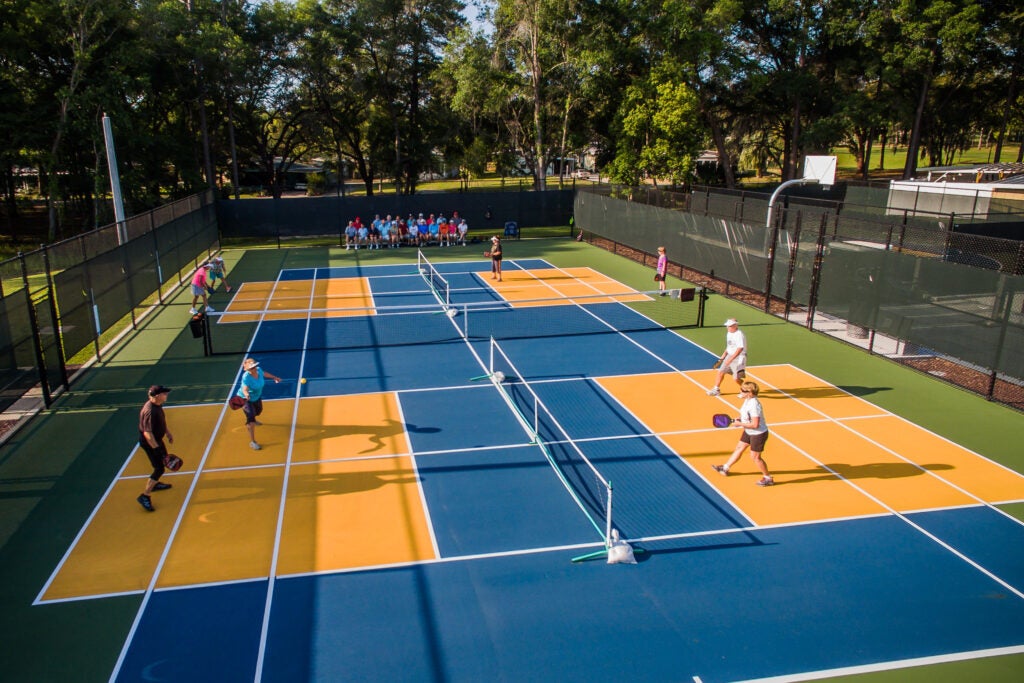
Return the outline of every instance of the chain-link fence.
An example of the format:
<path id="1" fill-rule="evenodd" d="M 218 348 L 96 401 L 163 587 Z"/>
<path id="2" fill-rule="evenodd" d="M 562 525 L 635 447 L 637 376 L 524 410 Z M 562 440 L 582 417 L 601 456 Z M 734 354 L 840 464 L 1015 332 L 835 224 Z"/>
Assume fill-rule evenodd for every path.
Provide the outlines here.
<path id="1" fill-rule="evenodd" d="M 218 237 L 213 191 L 180 200 L 126 220 L 124 224 L 127 240 L 120 243 L 117 225 L 110 225 L 0 262 L 0 412 L 38 385 L 47 407 L 58 389 L 69 385 L 68 369 L 101 355 L 103 342 L 135 324 L 137 307 L 162 300 L 165 292 L 184 283 L 183 278 L 216 248 Z"/>
<path id="2" fill-rule="evenodd" d="M 848 208 L 838 216 L 820 204 L 795 204 L 775 210 L 771 227 L 767 226 L 767 198 L 737 192 L 676 194 L 664 191 L 606 187 L 595 193 L 585 187 L 576 196 L 575 219 L 585 238 L 645 263 L 654 263 L 657 246 L 666 245 L 674 274 L 737 298 L 794 322 L 832 335 L 1020 409 L 1024 409 L 1024 246 L 1020 241 L 961 233 L 905 214 L 878 221 Z"/>

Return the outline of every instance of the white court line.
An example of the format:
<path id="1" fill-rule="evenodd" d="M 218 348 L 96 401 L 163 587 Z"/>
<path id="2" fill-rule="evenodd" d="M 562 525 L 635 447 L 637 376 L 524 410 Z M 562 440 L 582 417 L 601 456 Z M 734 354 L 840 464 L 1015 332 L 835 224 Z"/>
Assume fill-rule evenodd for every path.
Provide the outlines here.
<path id="1" fill-rule="evenodd" d="M 890 671 L 900 669 L 948 663 L 1024 653 L 1024 645 L 970 651 L 925 657 L 838 668 L 755 679 L 749 679 L 741 683 L 791 683 L 860 674 Z"/>
<path id="2" fill-rule="evenodd" d="M 859 416 L 848 418 L 836 418 L 831 416 L 773 385 L 769 382 L 764 382 L 767 386 L 823 417 L 827 420 L 908 464 L 959 492 L 1020 525 L 1024 525 L 1024 521 L 1018 519 L 991 504 L 987 501 L 956 484 L 942 477 L 939 473 L 929 470 L 892 449 L 868 437 L 844 422 L 848 419 L 867 419 L 873 416 Z M 877 408 L 886 414 L 874 417 L 895 417 L 973 455 L 994 464 L 999 465 L 1009 473 L 1019 476 L 1016 472 L 977 453 L 905 419 L 848 392 L 842 390 L 823 379 L 790 364 L 790 367 L 845 394 Z"/>
<path id="3" fill-rule="evenodd" d="M 409 458 L 412 464 L 413 469 L 421 504 L 422 510 L 427 527 L 431 543 L 432 550 L 435 557 L 440 557 L 440 551 L 429 508 L 427 504 L 427 497 L 423 488 L 422 479 L 419 473 L 419 469 L 416 455 L 410 451 Z M 400 398 L 396 393 L 395 400 L 398 407 L 400 424 L 406 424 Z M 406 431 L 406 436 L 408 440 L 408 434 Z"/>
<path id="4" fill-rule="evenodd" d="M 126 649 L 128 643 L 130 643 L 132 635 L 133 635 L 137 627 L 139 619 L 145 607 L 146 602 L 154 589 L 156 578 L 159 574 L 159 569 L 162 568 L 170 542 L 168 540 L 168 545 L 165 549 L 164 556 L 161 557 L 160 566 L 154 574 L 154 579 L 150 586 L 147 590 L 147 594 L 142 606 L 136 619 L 136 623 L 132 625 L 132 630 L 126 642 Z M 182 507 L 183 511 L 187 503 L 192 494 L 195 484 L 199 477 L 198 469 L 192 486 L 187 494 L 185 503 Z M 482 555 L 480 556 L 467 556 L 460 558 L 446 558 L 440 561 L 456 561 L 470 559 L 474 559 L 477 557 L 489 557 L 489 555 Z M 574 549 L 578 547 L 595 547 L 601 544 L 586 544 L 588 545 L 576 546 L 565 546 L 557 549 Z M 212 444 L 212 439 L 210 444 L 208 443 L 207 449 L 204 453 L 200 467 L 204 464 L 208 456 L 210 447 Z M 177 531 L 180 521 L 180 512 L 179 515 L 179 519 L 176 523 L 173 531 L 172 532 L 172 538 Z M 118 661 L 118 668 L 119 668 L 123 660 L 124 652 L 122 652 L 122 656 Z M 268 595 L 267 608 L 267 614 L 269 614 L 270 595 Z M 290 441 L 289 448 L 289 462 L 291 457 L 291 452 L 292 444 Z M 277 549 L 276 545 L 277 541 L 275 541 L 275 565 L 276 563 Z M 360 568 L 357 570 L 350 570 L 353 571 L 365 571 L 370 568 Z M 724 530 L 715 533 L 723 533 L 730 532 L 733 530 Z M 261 641 L 261 657 L 262 659 L 263 648 L 263 644 Z M 768 528 L 770 527 L 755 527 L 755 529 L 761 529 Z M 536 550 L 532 551 L 523 551 L 526 552 L 541 552 L 546 550 L 539 551 Z M 821 522 L 824 523 L 829 522 L 834 520 L 828 520 Z M 271 574 L 271 581 L 273 581 L 273 571 Z M 297 409 L 298 402 L 296 399 L 296 411 Z M 222 412 L 221 420 L 223 420 L 223 407 Z M 512 554 L 523 554 L 521 553 L 509 553 Z M 282 511 L 284 503 L 282 500 Z M 896 515 L 902 517 L 898 512 Z M 115 670 L 115 677 L 118 669 Z M 516 264 L 513 260 L 512 265 Z M 218 426 L 219 428 L 220 421 L 218 421 Z M 477 358 L 478 362 L 480 360 L 478 356 Z M 259 679 L 259 675 L 257 675 L 257 680 Z M 471 351 L 473 347 L 470 345 Z M 279 533 L 280 531 L 280 523 L 279 525 Z M 742 530 L 737 529 L 737 532 Z M 413 454 L 414 456 L 420 454 Z M 275 290 L 277 285 L 275 284 Z M 246 311 L 247 313 L 251 311 Z M 467 339 L 467 344 L 469 343 Z"/>
<path id="5" fill-rule="evenodd" d="M 220 427 L 223 423 L 228 410 L 228 404 L 225 400 L 219 417 L 198 465 L 195 470 L 195 474 L 184 498 L 156 567 L 146 589 L 132 624 L 126 636 L 124 644 L 111 673 L 109 681 L 115 681 L 118 676 L 154 591 L 160 574 L 166 562 L 171 547 L 181 526 L 190 502 L 199 482 L 205 464 Z M 239 367 L 234 381 L 231 386 L 233 390 L 243 370 Z M 262 320 L 257 324 L 256 333 L 258 333 Z M 253 340 L 257 337 L 254 332 Z"/>
<path id="6" fill-rule="evenodd" d="M 262 678 L 276 578 L 282 535 L 294 446 L 294 438 L 301 399 L 302 384 L 300 380 L 303 376 L 306 357 L 306 348 L 310 330 L 311 314 L 307 314 L 306 323 L 295 390 L 293 410 L 281 488 L 281 495 L 267 584 L 267 588 L 260 634 L 254 680 L 258 683 Z M 307 307 L 311 308 L 316 289 L 314 285 L 311 289 L 307 303 Z M 314 268 L 314 284 L 317 269 Z M 254 333 L 253 340 L 257 339 Z"/>

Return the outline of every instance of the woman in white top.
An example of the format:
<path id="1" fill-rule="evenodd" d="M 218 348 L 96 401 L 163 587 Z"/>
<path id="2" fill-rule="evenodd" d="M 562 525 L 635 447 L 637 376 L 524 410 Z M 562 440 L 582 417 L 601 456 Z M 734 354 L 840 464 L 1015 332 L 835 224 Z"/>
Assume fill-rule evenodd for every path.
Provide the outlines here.
<path id="1" fill-rule="evenodd" d="M 731 468 L 739 459 L 749 445 L 753 461 L 763 475 L 757 483 L 758 486 L 770 486 L 774 484 L 773 478 L 770 474 L 762 455 L 768 436 L 768 428 L 762 405 L 758 399 L 759 387 L 755 382 L 745 381 L 740 386 L 740 396 L 745 399 L 740 409 L 740 417 L 733 420 L 733 425 L 742 427 L 744 431 L 733 452 L 724 466 L 712 465 L 713 469 L 726 477 Z"/>

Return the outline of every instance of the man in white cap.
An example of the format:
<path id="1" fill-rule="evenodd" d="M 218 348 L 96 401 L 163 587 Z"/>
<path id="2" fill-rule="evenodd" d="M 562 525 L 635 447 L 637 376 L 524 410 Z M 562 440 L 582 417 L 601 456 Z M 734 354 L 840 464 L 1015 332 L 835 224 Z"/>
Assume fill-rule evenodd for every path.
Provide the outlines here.
<path id="1" fill-rule="evenodd" d="M 707 392 L 708 396 L 717 396 L 721 394 L 720 387 L 726 373 L 732 374 L 738 386 L 742 386 L 745 377 L 746 359 L 746 339 L 744 333 L 740 330 L 736 319 L 730 318 L 724 324 L 727 329 L 726 348 L 713 366 L 718 370 L 715 385 Z"/>

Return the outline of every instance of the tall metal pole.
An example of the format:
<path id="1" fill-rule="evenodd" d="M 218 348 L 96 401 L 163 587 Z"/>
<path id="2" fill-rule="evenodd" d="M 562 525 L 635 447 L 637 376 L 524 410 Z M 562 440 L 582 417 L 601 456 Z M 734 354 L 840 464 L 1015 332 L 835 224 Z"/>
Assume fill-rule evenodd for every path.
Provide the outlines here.
<path id="1" fill-rule="evenodd" d="M 117 227 L 118 244 L 122 245 L 128 241 L 126 232 L 124 208 L 112 131 L 111 123 L 109 117 L 104 113 L 102 117 L 102 123 L 104 134 L 110 180 L 114 207 L 115 219 Z"/>

